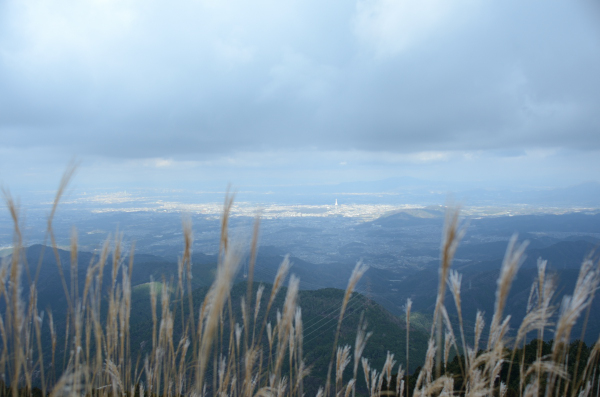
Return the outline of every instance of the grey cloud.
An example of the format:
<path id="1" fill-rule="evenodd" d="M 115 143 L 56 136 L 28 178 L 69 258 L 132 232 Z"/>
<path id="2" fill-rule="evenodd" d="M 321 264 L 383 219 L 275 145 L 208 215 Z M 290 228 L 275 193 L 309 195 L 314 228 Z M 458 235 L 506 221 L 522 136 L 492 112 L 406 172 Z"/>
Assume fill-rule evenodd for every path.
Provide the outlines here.
<path id="1" fill-rule="evenodd" d="M 111 32 L 96 32 L 76 23 L 71 33 L 40 45 L 17 24 L 0 32 L 0 136 L 5 146 L 55 145 L 65 152 L 127 158 L 169 156 L 206 156 L 236 152 L 300 148 L 324 150 L 358 150 L 404 152 L 431 150 L 522 150 L 526 148 L 560 147 L 600 149 L 600 121 L 596 113 L 600 105 L 600 43 L 592 19 L 586 19 L 586 8 L 569 1 L 484 3 L 456 23 L 444 21 L 408 48 L 383 56 L 357 37 L 355 26 L 356 8 L 352 3 L 340 1 L 325 7 L 319 2 L 280 3 L 264 1 L 255 6 L 232 3 L 214 7 L 188 4 L 181 8 L 145 2 Z M 4 18 L 20 18 L 16 3 L 8 2 Z M 58 8 L 55 13 L 77 18 L 77 12 Z M 47 43 L 48 52 L 35 47 Z"/>

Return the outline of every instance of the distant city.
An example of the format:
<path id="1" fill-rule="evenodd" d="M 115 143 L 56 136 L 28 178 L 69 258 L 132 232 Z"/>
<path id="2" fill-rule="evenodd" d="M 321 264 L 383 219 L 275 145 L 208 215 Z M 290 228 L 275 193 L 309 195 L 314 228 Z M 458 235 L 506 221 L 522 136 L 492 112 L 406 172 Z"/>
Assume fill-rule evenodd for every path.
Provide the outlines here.
<path id="1" fill-rule="evenodd" d="M 244 240 L 251 234 L 253 219 L 259 215 L 261 219 L 261 245 L 275 247 L 281 253 L 288 253 L 313 263 L 352 262 L 361 259 L 372 266 L 401 269 L 436 259 L 444 221 L 445 205 L 367 203 L 352 201 L 351 195 L 343 195 L 319 204 L 284 203 L 235 201 L 231 209 L 231 233 L 237 238 Z M 218 249 L 224 192 L 191 195 L 184 192 L 153 193 L 145 195 L 118 191 L 106 193 L 93 194 L 70 192 L 59 205 L 54 221 L 55 236 L 61 244 L 68 247 L 73 227 L 77 229 L 82 249 L 97 250 L 107 236 L 122 233 L 124 243 L 136 245 L 136 251 L 168 256 L 173 256 L 181 246 L 181 218 L 189 217 L 192 221 L 195 235 L 194 251 L 213 255 Z M 593 215 L 600 212 L 598 207 L 539 206 L 527 204 L 501 205 L 461 205 L 461 215 L 470 220 L 538 215 L 556 215 L 574 213 Z M 45 204 L 32 207 L 22 205 L 24 234 L 29 244 L 46 242 L 46 226 L 51 203 L 48 199 Z M 8 248 L 14 243 L 12 226 L 7 211 L 0 214 L 0 246 Z M 407 214 L 416 221 L 405 226 L 401 223 L 374 233 L 386 219 L 392 219 L 399 214 Z M 469 236 L 475 242 L 507 240 L 509 235 L 480 231 Z M 561 231 L 543 229 L 526 231 L 533 233 L 552 233 L 560 238 Z M 208 200 L 212 198 L 212 202 L 193 203 L 194 198 Z M 326 196 L 314 196 L 323 200 Z"/>

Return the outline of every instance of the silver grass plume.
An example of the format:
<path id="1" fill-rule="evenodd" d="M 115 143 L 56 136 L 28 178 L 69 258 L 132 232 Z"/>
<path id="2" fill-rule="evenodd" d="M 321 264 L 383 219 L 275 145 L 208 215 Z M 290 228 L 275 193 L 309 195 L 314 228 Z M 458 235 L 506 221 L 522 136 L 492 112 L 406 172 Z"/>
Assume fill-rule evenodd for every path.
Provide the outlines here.
<path id="1" fill-rule="evenodd" d="M 402 364 L 399 364 L 397 373 L 396 384 L 396 394 L 400 397 L 404 396 L 403 395 L 404 389 L 404 375 L 405 371 L 402 368 Z"/>
<path id="2" fill-rule="evenodd" d="M 435 358 L 436 351 L 436 347 L 434 339 L 430 338 L 428 342 L 428 348 L 426 354 L 425 362 L 418 376 L 415 386 L 415 393 L 423 388 L 425 388 L 431 383 L 433 375 L 433 369 Z"/>
<path id="3" fill-rule="evenodd" d="M 394 355 L 395 354 L 392 354 L 388 351 L 386 356 L 386 360 L 383 367 L 382 372 L 382 376 L 385 375 L 385 378 L 388 390 L 391 390 L 391 379 L 393 366 L 397 363 L 394 359 L 393 361 Z"/>
<path id="4" fill-rule="evenodd" d="M 368 269 L 368 266 L 364 265 L 360 260 L 353 270 L 349 280 L 347 288 L 346 288 L 339 317 L 336 331 L 334 339 L 332 355 L 331 356 L 327 374 L 325 392 L 329 393 L 331 378 L 331 372 L 337 344 L 342 322 L 348 302 L 352 295 L 357 284 L 364 274 Z"/>
<path id="5" fill-rule="evenodd" d="M 284 309 L 278 329 L 278 342 L 275 366 L 275 373 L 278 377 L 279 375 L 285 354 L 286 347 L 290 334 L 290 330 L 293 324 L 293 322 L 297 305 L 297 301 L 299 288 L 299 280 L 295 275 L 291 275 L 284 304 Z"/>
<path id="6" fill-rule="evenodd" d="M 364 311 L 361 315 L 356 336 L 354 353 L 354 357 L 353 378 L 357 379 L 358 366 L 365 348 L 368 340 L 371 336 L 373 332 L 366 332 L 367 327 L 367 323 L 364 319 Z M 353 391 L 353 396 L 355 395 L 355 391 Z"/>
<path id="7" fill-rule="evenodd" d="M 350 361 L 350 345 L 346 345 L 343 347 L 338 347 L 336 357 L 336 373 L 335 371 L 336 377 L 336 387 L 342 383 L 343 379 L 343 373 Z"/>
<path id="8" fill-rule="evenodd" d="M 356 381 L 353 377 L 353 379 L 350 379 L 346 387 L 345 394 L 344 392 L 344 397 L 348 397 L 354 392 L 355 388 L 354 386 L 355 386 Z"/>
<path id="9" fill-rule="evenodd" d="M 457 311 L 459 322 L 460 335 L 463 348 L 463 353 L 466 358 L 467 356 L 467 346 L 464 331 L 462 312 L 461 297 L 461 292 L 462 276 L 459 272 L 455 270 L 451 270 L 448 279 L 448 283 L 455 302 L 455 306 Z M 458 355 L 458 348 L 457 353 Z"/>
<path id="10" fill-rule="evenodd" d="M 490 333 L 487 348 L 494 349 L 499 341 L 497 338 L 501 333 L 499 328 L 502 321 L 504 308 L 512 282 L 518 270 L 524 259 L 524 252 L 529 242 L 525 242 L 516 248 L 517 235 L 513 235 L 510 239 L 502 265 L 497 283 L 496 299 L 494 313 L 490 326 Z"/>
<path id="11" fill-rule="evenodd" d="M 441 261 L 439 271 L 439 279 L 438 288 L 431 332 L 430 337 L 434 337 L 434 331 L 438 348 L 436 364 L 436 375 L 439 376 L 441 363 L 441 350 L 442 326 L 440 314 L 441 309 L 444 303 L 446 282 L 451 265 L 459 242 L 464 235 L 465 231 L 464 227 L 459 230 L 459 221 L 460 209 L 457 207 L 454 208 L 449 206 L 447 209 L 441 249 Z"/>
<path id="12" fill-rule="evenodd" d="M 446 371 L 451 347 L 454 342 L 454 337 L 452 333 L 450 331 L 446 330 L 444 340 L 444 355 L 443 359 L 444 369 Z"/>
<path id="13" fill-rule="evenodd" d="M 262 295 L 264 291 L 265 286 L 261 284 L 258 288 L 258 290 L 256 296 L 256 301 L 254 315 L 254 322 L 256 322 L 260 308 L 261 301 Z"/>
<path id="14" fill-rule="evenodd" d="M 370 366 L 368 360 L 368 359 L 363 357 L 361 360 L 362 367 L 365 377 L 365 379 L 367 390 L 370 390 Z"/>
<path id="15" fill-rule="evenodd" d="M 196 391 L 199 392 L 203 386 L 204 376 L 208 363 L 209 355 L 212 347 L 214 335 L 219 324 L 221 314 L 230 292 L 231 284 L 239 266 L 240 258 L 239 250 L 232 248 L 228 248 L 224 250 L 223 260 L 218 266 L 216 278 L 207 296 L 207 300 L 209 296 L 212 302 L 207 311 L 200 347 L 200 351 L 198 355 L 199 359 L 196 370 Z M 227 240 L 222 243 L 227 247 Z"/>
<path id="16" fill-rule="evenodd" d="M 236 348 L 239 353 L 240 350 L 240 344 L 243 327 L 238 323 L 236 321 L 235 326 L 235 334 Z"/>
<path id="17" fill-rule="evenodd" d="M 560 314 L 555 333 L 555 343 L 553 347 L 553 355 L 557 355 L 558 349 L 562 349 L 564 345 L 568 343 L 572 328 L 583 311 L 591 302 L 599 281 L 599 273 L 598 269 L 591 260 L 586 260 L 581 267 L 573 295 L 564 297 L 561 306 Z"/>

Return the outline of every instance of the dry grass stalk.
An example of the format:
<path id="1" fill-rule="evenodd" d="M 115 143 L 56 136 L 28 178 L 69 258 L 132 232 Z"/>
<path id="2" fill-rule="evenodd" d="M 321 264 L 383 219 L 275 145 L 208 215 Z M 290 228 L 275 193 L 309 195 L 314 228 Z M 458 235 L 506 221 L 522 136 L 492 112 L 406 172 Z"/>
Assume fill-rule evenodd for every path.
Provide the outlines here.
<path id="1" fill-rule="evenodd" d="M 250 252 L 248 275 L 247 286 L 247 292 L 246 301 L 250 304 L 252 301 L 252 291 L 253 285 L 254 267 L 255 267 L 258 250 L 258 242 L 260 227 L 260 215 L 256 214 L 253 230 Z M 244 350 L 247 351 L 248 347 L 248 334 L 246 332 L 244 342 Z M 243 311 L 246 320 L 250 317 L 249 309 Z M 245 329 L 249 330 L 249 325 L 245 322 Z"/>
<path id="2" fill-rule="evenodd" d="M 448 206 L 446 214 L 446 219 L 442 241 L 441 252 L 441 260 L 439 272 L 439 281 L 435 307 L 433 316 L 434 320 L 431 331 L 431 338 L 436 331 L 436 341 L 438 348 L 436 355 L 436 377 L 439 377 L 440 373 L 442 352 L 441 351 L 442 345 L 441 341 L 442 337 L 442 328 L 441 309 L 444 304 L 446 283 L 454 255 L 460 241 L 464 235 L 465 229 L 459 229 L 459 222 L 460 208 Z"/>
<path id="3" fill-rule="evenodd" d="M 371 368 L 371 386 L 370 391 L 369 389 L 371 395 L 374 396 L 378 395 L 377 390 L 378 390 L 379 382 L 380 375 L 375 368 Z"/>
<path id="4" fill-rule="evenodd" d="M 459 327 L 464 356 L 468 357 L 467 347 L 465 338 L 463 321 L 461 299 L 461 293 L 462 275 L 455 270 L 451 270 L 448 278 L 448 282 L 453 298 L 454 299 L 459 321 Z M 462 363 L 461 365 L 461 370 L 464 376 L 464 369 L 462 369 Z M 457 352 L 458 355 L 458 349 Z"/>
<path id="5" fill-rule="evenodd" d="M 443 359 L 444 371 L 445 373 L 447 369 L 447 365 L 451 347 L 455 343 L 453 334 L 450 331 L 446 330 L 444 338 L 444 354 Z"/>
<path id="6" fill-rule="evenodd" d="M 569 340 L 571 331 L 577 320 L 585 308 L 590 304 L 596 289 L 600 280 L 600 274 L 598 268 L 591 261 L 586 260 L 581 267 L 573 295 L 564 297 L 561 305 L 560 314 L 555 333 L 555 343 L 553 347 L 553 358 L 556 362 Z"/>
<path id="7" fill-rule="evenodd" d="M 392 371 L 393 367 L 396 363 L 396 361 L 392 358 L 394 358 L 394 354 L 392 354 L 388 351 L 386 355 L 386 360 L 383 367 L 382 372 L 382 378 L 384 374 L 385 376 L 386 383 L 388 390 L 391 390 L 391 383 Z"/>
<path id="8" fill-rule="evenodd" d="M 524 251 L 528 244 L 527 242 L 522 243 L 519 247 L 516 248 L 517 236 L 513 235 L 509 242 L 501 268 L 499 277 L 497 282 L 498 286 L 496 293 L 496 298 L 494 312 L 490 326 L 490 334 L 487 346 L 488 349 L 496 349 L 501 340 L 499 338 L 501 331 L 500 326 L 501 326 L 504 309 L 513 280 L 518 270 L 524 259 Z"/>
<path id="9" fill-rule="evenodd" d="M 397 373 L 396 382 L 396 393 L 399 397 L 403 397 L 404 391 L 404 375 L 405 371 L 402 368 L 402 364 L 399 364 Z"/>
<path id="10" fill-rule="evenodd" d="M 483 317 L 483 313 L 482 312 L 478 310 L 476 314 L 476 318 L 474 330 L 474 347 L 472 351 L 476 354 L 478 352 L 479 348 L 479 342 L 481 338 L 482 333 L 485 326 L 485 321 Z M 469 357 L 470 361 L 472 361 L 471 358 L 472 358 L 470 354 Z"/>
<path id="11" fill-rule="evenodd" d="M 209 308 L 206 315 L 206 319 L 203 327 L 202 336 L 199 348 L 198 356 L 199 360 L 197 365 L 195 390 L 200 393 L 204 384 L 204 374 L 206 371 L 213 342 L 224 306 L 228 298 L 233 278 L 237 270 L 240 258 L 238 251 L 227 249 L 224 253 L 223 260 L 219 265 L 215 281 L 205 300 L 209 303 Z M 227 246 L 226 239 L 224 245 Z"/>
<path id="12" fill-rule="evenodd" d="M 554 338 L 554 343 L 552 349 L 552 360 L 555 364 L 560 365 L 564 363 L 567 356 L 567 348 L 572 328 L 583 311 L 591 304 L 596 290 L 600 281 L 600 272 L 599 265 L 594 263 L 590 260 L 586 258 L 581 266 L 573 295 L 564 297 L 562 302 L 558 321 L 556 327 Z M 557 377 L 556 373 L 550 373 L 548 377 L 546 389 L 546 395 L 552 395 L 553 394 Z"/>
<path id="13" fill-rule="evenodd" d="M 436 349 L 434 338 L 430 338 L 428 344 L 428 348 L 426 353 L 425 362 L 418 376 L 415 386 L 415 395 L 420 395 L 424 393 L 427 388 L 431 383 L 433 379 L 434 361 L 435 361 Z"/>
<path id="14" fill-rule="evenodd" d="M 327 376 L 325 391 L 326 396 L 329 395 L 331 383 L 331 372 L 335 353 L 342 321 L 347 307 L 348 302 L 357 284 L 364 274 L 368 269 L 368 266 L 359 261 L 354 268 L 349 280 L 347 288 L 346 288 L 341 308 L 334 340 L 332 355 L 330 361 Z"/>
<path id="15" fill-rule="evenodd" d="M 344 397 L 348 397 L 352 394 L 355 389 L 355 384 L 356 382 L 354 378 L 352 379 L 350 379 L 346 386 L 345 390 Z"/>
<path id="16" fill-rule="evenodd" d="M 409 344 L 410 326 L 410 317 L 412 306 L 412 300 L 408 297 L 405 305 L 404 309 L 406 316 L 406 371 L 409 375 L 409 354 L 410 348 Z M 407 381 L 406 386 L 406 393 L 407 397 L 409 396 L 409 385 Z"/>
<path id="17" fill-rule="evenodd" d="M 363 371 L 365 377 L 365 381 L 367 390 L 370 390 L 370 375 L 371 371 L 369 362 L 367 358 L 363 357 L 361 359 L 361 363 Z"/>
<path id="18" fill-rule="evenodd" d="M 336 369 L 335 374 L 336 392 L 336 396 L 340 389 L 343 382 L 343 373 L 345 369 L 350 362 L 351 357 L 350 352 L 350 347 L 348 344 L 343 347 L 338 347 L 336 357 Z"/>
<path id="19" fill-rule="evenodd" d="M 277 325 L 277 341 L 275 366 L 272 373 L 278 380 L 281 374 L 281 369 L 285 355 L 288 343 L 293 337 L 292 333 L 297 304 L 299 285 L 299 280 L 294 274 L 290 278 L 289 284 L 284 303 L 283 313 Z M 293 354 L 291 350 L 289 354 Z"/>
<path id="20" fill-rule="evenodd" d="M 296 338 L 295 344 L 296 348 L 296 370 L 297 374 L 294 389 L 298 395 L 303 395 L 303 381 L 306 376 L 310 373 L 310 369 L 306 367 L 304 360 L 303 354 L 303 336 L 304 328 L 302 318 L 302 312 L 300 307 L 297 307 L 294 318 L 294 326 Z"/>
<path id="21" fill-rule="evenodd" d="M 372 332 L 366 332 L 367 324 L 364 318 L 364 311 L 360 318 L 356 336 L 354 354 L 353 379 L 357 379 L 358 367 L 368 340 L 372 336 Z M 352 395 L 355 396 L 355 391 L 353 387 Z"/>
<path id="22" fill-rule="evenodd" d="M 192 290 L 192 258 L 193 236 L 191 220 L 187 217 L 182 219 L 182 223 L 184 242 L 184 250 L 182 258 L 182 263 L 185 268 L 185 277 L 187 284 L 188 308 L 188 317 L 186 326 L 189 327 L 189 335 L 196 335 L 196 325 L 194 313 Z M 197 338 L 192 337 L 193 349 L 192 347 L 193 357 L 193 361 L 197 360 L 196 354 L 198 350 L 197 342 Z"/>
<path id="23" fill-rule="evenodd" d="M 507 383 L 510 381 L 510 375 L 516 351 L 521 341 L 525 347 L 525 337 L 530 331 L 538 330 L 538 339 L 537 360 L 541 361 L 543 335 L 545 327 L 552 325 L 549 321 L 554 312 L 554 308 L 550 304 L 556 288 L 556 283 L 554 278 L 547 278 L 546 273 L 547 262 L 538 258 L 537 268 L 538 270 L 538 275 L 532 286 L 526 314 L 518 330 L 510 362 Z M 520 381 L 522 390 L 523 387 L 524 375 L 522 375 Z M 521 362 L 520 371 L 524 371 L 524 364 Z M 538 372 L 536 375 L 539 378 L 542 374 Z M 524 360 L 524 354 L 521 359 Z"/>
<path id="24" fill-rule="evenodd" d="M 289 259 L 289 255 L 286 255 L 283 260 L 279 267 L 274 280 L 266 310 L 264 317 L 263 323 L 260 331 L 258 335 L 258 341 L 263 333 L 266 325 L 268 316 L 272 307 L 273 302 L 277 294 L 281 288 L 286 278 L 288 273 L 291 266 Z"/>

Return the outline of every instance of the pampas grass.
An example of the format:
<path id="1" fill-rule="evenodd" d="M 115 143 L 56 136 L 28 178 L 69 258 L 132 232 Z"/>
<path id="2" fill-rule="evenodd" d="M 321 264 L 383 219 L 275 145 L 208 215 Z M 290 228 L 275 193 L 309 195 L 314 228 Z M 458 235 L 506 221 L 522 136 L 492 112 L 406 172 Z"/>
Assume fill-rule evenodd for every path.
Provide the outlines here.
<path id="1" fill-rule="evenodd" d="M 152 321 L 150 352 L 134 358 L 130 344 L 131 334 L 129 320 L 132 307 L 132 275 L 134 250 L 125 253 L 119 232 L 104 244 L 99 254 L 87 267 L 83 286 L 78 283 L 78 241 L 76 231 L 72 232 L 69 267 L 61 262 L 52 225 L 60 199 L 76 168 L 72 165 L 63 176 L 47 223 L 47 234 L 56 260 L 67 305 L 67 316 L 59 334 L 54 314 L 38 310 L 36 285 L 41 259 L 34 277 L 30 275 L 23 253 L 23 242 L 18 205 L 7 190 L 3 193 L 13 222 L 14 248 L 12 257 L 3 259 L 0 265 L 0 296 L 5 308 L 0 318 L 0 372 L 9 389 L 0 388 L 0 394 L 7 392 L 14 397 L 34 395 L 34 383 L 41 385 L 41 394 L 55 396 L 232 396 L 304 396 L 304 381 L 312 368 L 304 359 L 304 330 L 299 292 L 299 279 L 292 274 L 290 259 L 285 257 L 278 270 L 265 305 L 261 305 L 265 287 L 261 285 L 253 295 L 252 282 L 258 247 L 259 221 L 257 216 L 251 243 L 247 294 L 241 301 L 231 302 L 231 289 L 244 249 L 229 237 L 228 228 L 233 196 L 226 196 L 222 218 L 218 267 L 215 280 L 201 305 L 195 305 L 192 296 L 192 226 L 188 218 L 183 221 L 183 252 L 177 264 L 177 281 L 158 284 L 151 280 L 149 297 Z M 451 269 L 453 257 L 464 230 L 459 227 L 459 209 L 449 209 L 442 242 L 438 290 L 426 356 L 420 372 L 408 376 L 412 300 L 405 304 L 406 352 L 404 367 L 396 362 L 394 353 L 388 351 L 383 368 L 374 368 L 363 354 L 372 332 L 361 315 L 353 350 L 349 345 L 338 346 L 340 331 L 348 303 L 367 267 L 360 263 L 354 268 L 341 303 L 327 376 L 317 395 L 324 396 L 388 395 L 409 396 L 412 382 L 413 396 L 508 396 L 512 364 L 519 366 L 519 396 L 591 395 L 598 392 L 600 338 L 593 347 L 578 376 L 579 354 L 573 379 L 568 370 L 568 351 L 573 325 L 590 305 L 600 282 L 599 265 L 590 259 L 584 260 L 573 294 L 563 299 L 555 329 L 551 355 L 542 355 L 543 335 L 552 325 L 556 280 L 546 274 L 546 261 L 538 262 L 538 276 L 532 287 L 526 314 L 508 350 L 509 318 L 504 313 L 511 285 L 523 260 L 526 243 L 518 244 L 516 236 L 510 240 L 497 284 L 495 304 L 485 350 L 480 350 L 485 324 L 482 312 L 476 315 L 472 341 L 466 341 L 461 298 L 462 275 Z M 524 349 L 527 335 L 536 331 L 539 339 L 534 362 L 525 366 Z M 458 318 L 456 323 L 451 322 L 444 301 L 446 287 L 452 295 Z M 289 278 L 283 307 L 275 308 L 275 299 Z M 452 373 L 450 364 L 453 353 L 457 356 L 460 373 Z M 103 276 L 106 265 L 110 272 L 109 285 L 103 289 Z M 235 319 L 233 307 L 240 304 L 242 319 Z M 26 275 L 29 283 L 27 300 L 22 287 Z M 350 379 L 344 374 L 351 362 L 353 367 Z M 509 368 L 506 383 L 501 376 L 503 368 Z M 180 332 L 175 330 L 175 319 L 181 319 Z M 65 278 L 64 267 L 70 271 L 69 281 Z M 61 353 L 63 368 L 57 368 Z"/>

